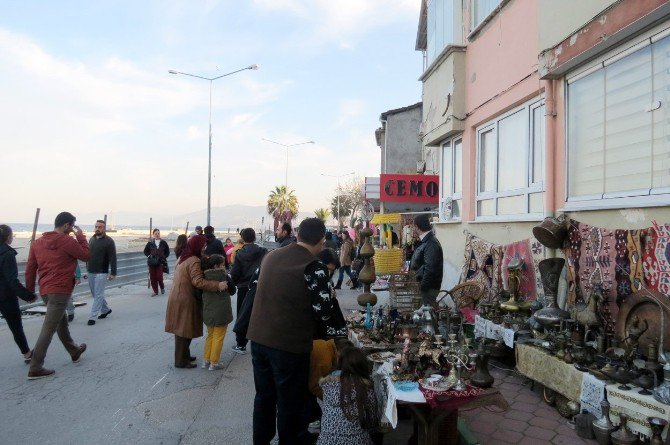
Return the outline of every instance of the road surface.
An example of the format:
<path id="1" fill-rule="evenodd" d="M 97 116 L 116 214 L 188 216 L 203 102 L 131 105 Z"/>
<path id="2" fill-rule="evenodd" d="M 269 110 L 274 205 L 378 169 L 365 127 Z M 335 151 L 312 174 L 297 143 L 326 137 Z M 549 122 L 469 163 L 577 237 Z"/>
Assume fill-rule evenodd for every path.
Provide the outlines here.
<path id="1" fill-rule="evenodd" d="M 84 444 L 194 444 L 198 443 L 251 444 L 252 409 L 254 390 L 250 355 L 235 355 L 231 350 L 235 340 L 231 332 L 226 335 L 222 359 L 226 369 L 217 371 L 174 369 L 173 364 L 173 336 L 164 332 L 164 313 L 171 281 L 167 280 L 167 294 L 152 298 L 146 284 L 107 288 L 108 301 L 114 312 L 106 319 L 100 320 L 93 326 L 86 326 L 91 297 L 83 298 L 89 305 L 78 307 L 71 331 L 75 342 L 87 342 L 88 348 L 79 364 L 74 364 L 55 335 L 44 366 L 57 370 L 55 376 L 35 381 L 27 380 L 28 367 L 23 360 L 4 321 L 0 325 L 0 408 L 3 413 L 1 443 Z M 41 315 L 24 318 L 24 326 L 30 345 L 34 344 L 42 324 Z M 343 311 L 355 307 L 355 291 L 343 291 L 339 294 Z M 198 358 L 202 357 L 203 338 L 194 341 L 191 350 Z"/>

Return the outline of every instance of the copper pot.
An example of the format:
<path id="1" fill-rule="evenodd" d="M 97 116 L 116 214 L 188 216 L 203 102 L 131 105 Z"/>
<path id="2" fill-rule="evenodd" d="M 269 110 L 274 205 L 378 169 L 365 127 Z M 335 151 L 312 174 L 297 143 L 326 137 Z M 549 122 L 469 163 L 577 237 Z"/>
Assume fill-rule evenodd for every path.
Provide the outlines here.
<path id="1" fill-rule="evenodd" d="M 538 241 L 545 246 L 551 249 L 557 249 L 562 248 L 564 240 L 567 236 L 567 228 L 565 224 L 565 218 L 546 217 L 540 225 L 536 226 L 532 229 L 533 234 Z"/>

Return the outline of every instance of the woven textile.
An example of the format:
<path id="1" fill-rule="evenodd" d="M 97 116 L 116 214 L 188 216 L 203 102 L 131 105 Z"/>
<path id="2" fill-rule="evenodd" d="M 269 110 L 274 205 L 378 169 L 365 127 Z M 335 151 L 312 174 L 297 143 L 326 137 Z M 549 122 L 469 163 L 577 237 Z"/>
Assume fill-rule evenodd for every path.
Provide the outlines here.
<path id="1" fill-rule="evenodd" d="M 419 387 L 427 402 L 432 408 L 436 408 L 449 410 L 454 409 L 471 401 L 474 397 L 478 396 L 485 391 L 482 389 L 468 385 L 466 389 L 462 391 L 449 390 L 442 392 L 437 392 L 423 387 Z"/>
<path id="2" fill-rule="evenodd" d="M 503 256 L 501 267 L 501 272 L 503 287 L 508 291 L 508 279 L 509 275 L 507 267 L 511 260 L 515 258 L 519 258 L 523 261 L 523 265 L 519 293 L 522 300 L 533 300 L 540 299 L 542 302 L 544 298 L 544 291 L 541 282 L 538 265 L 540 261 L 546 258 L 546 248 L 535 239 L 526 239 L 508 245 L 502 246 Z"/>
<path id="3" fill-rule="evenodd" d="M 619 306 L 627 296 L 641 288 L 642 284 L 642 251 L 639 230 L 613 230 L 594 227 L 571 219 L 568 229 L 568 237 L 569 243 L 565 253 L 567 260 L 569 288 L 569 303 L 588 302 L 591 294 L 598 287 L 602 288 L 603 294 L 609 298 L 610 321 L 616 320 Z"/>
<path id="4" fill-rule="evenodd" d="M 670 296 L 670 224 L 658 225 L 655 221 L 653 226 L 645 231 L 646 236 L 643 254 L 643 272 L 648 288 L 658 291 L 666 295 Z"/>
<path id="5" fill-rule="evenodd" d="M 489 294 L 478 302 L 480 303 L 492 301 L 497 295 L 500 289 L 501 281 L 502 246 L 491 243 L 468 233 L 466 237 L 465 252 L 464 251 L 465 261 L 459 283 L 470 281 L 475 281 L 483 284 Z"/>

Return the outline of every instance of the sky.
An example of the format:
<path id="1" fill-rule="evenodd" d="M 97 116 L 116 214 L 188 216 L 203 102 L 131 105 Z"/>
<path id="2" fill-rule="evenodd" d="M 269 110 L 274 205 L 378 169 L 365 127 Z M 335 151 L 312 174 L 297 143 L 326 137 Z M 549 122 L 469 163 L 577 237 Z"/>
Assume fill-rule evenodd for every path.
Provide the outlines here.
<path id="1" fill-rule="evenodd" d="M 62 210 L 84 213 L 138 212 L 174 216 L 206 208 L 209 81 L 167 73 L 170 69 L 212 77 L 258 63 L 259 71 L 246 70 L 212 83 L 212 207 L 232 204 L 265 205 L 270 189 L 285 182 L 286 148 L 261 140 L 265 138 L 288 144 L 312 140 L 316 143 L 289 149 L 288 184 L 299 199 L 301 213 L 328 206 L 338 181 L 324 176 L 355 172 L 358 177 L 379 175 L 380 154 L 374 136 L 382 112 L 421 101 L 421 53 L 414 50 L 420 0 L 314 0 L 182 1 L 155 1 L 75 2 L 7 2 L 0 17 L 0 129 L 2 207 L 0 218 L 8 222 L 31 222 L 37 206 L 48 219 Z"/>

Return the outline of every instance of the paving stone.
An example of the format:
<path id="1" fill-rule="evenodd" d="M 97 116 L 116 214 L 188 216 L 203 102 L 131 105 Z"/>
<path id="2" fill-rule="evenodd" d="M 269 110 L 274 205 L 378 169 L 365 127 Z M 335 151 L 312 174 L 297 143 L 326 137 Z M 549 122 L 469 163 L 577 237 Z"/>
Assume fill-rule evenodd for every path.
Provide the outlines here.
<path id="1" fill-rule="evenodd" d="M 526 422 L 517 420 L 507 419 L 501 421 L 498 427 L 513 431 L 522 432 L 527 429 L 530 425 Z"/>
<path id="2" fill-rule="evenodd" d="M 566 424 L 565 419 L 561 418 L 562 419 L 558 422 L 560 423 L 558 427 L 554 428 L 554 430 L 557 434 L 567 436 L 577 437 L 576 434 L 575 430 L 571 428 Z"/>
<path id="3" fill-rule="evenodd" d="M 557 419 L 549 419 L 541 417 L 535 417 L 529 421 L 530 424 L 544 429 L 554 430 L 561 425 Z"/>
<path id="4" fill-rule="evenodd" d="M 515 397 L 515 401 L 525 403 L 537 405 L 539 401 L 540 402 L 545 403 L 539 399 L 536 395 L 527 393 L 528 392 L 524 392 L 522 393 L 521 393 Z"/>
<path id="5" fill-rule="evenodd" d="M 524 432 L 525 436 L 531 437 L 545 441 L 550 441 L 556 434 L 554 431 L 545 429 L 535 426 L 529 426 Z"/>
<path id="6" fill-rule="evenodd" d="M 572 436 L 560 434 L 554 437 L 550 442 L 554 445 L 591 445 L 596 443 L 595 440 L 587 441 L 580 438 L 573 432 Z"/>
<path id="7" fill-rule="evenodd" d="M 538 441 L 538 439 L 530 437 L 525 437 L 516 445 L 539 445 L 542 443 L 547 443 L 549 442 Z"/>
<path id="8" fill-rule="evenodd" d="M 520 421 L 527 422 L 535 417 L 534 414 L 526 412 L 513 410 L 509 410 L 504 416 L 508 419 L 511 419 Z"/>
<path id="9" fill-rule="evenodd" d="M 509 390 L 516 391 L 520 391 L 523 387 L 517 383 L 503 382 L 500 386 L 499 388 Z"/>
<path id="10" fill-rule="evenodd" d="M 491 422 L 482 418 L 478 419 L 469 419 L 467 422 L 471 432 L 477 436 L 478 438 L 480 434 L 489 435 L 497 431 L 498 426 L 495 422 Z"/>
<path id="11" fill-rule="evenodd" d="M 523 434 L 515 431 L 503 430 L 505 431 L 497 431 L 493 437 L 497 440 L 497 443 L 503 442 L 504 443 L 510 443 L 515 444 L 519 442 L 524 436 Z"/>
<path id="12" fill-rule="evenodd" d="M 530 413 L 534 413 L 537 409 L 537 407 L 532 405 L 521 403 L 512 402 L 511 405 L 511 409 Z"/>

